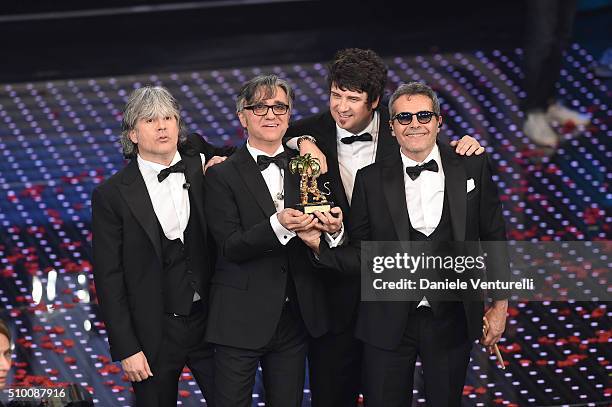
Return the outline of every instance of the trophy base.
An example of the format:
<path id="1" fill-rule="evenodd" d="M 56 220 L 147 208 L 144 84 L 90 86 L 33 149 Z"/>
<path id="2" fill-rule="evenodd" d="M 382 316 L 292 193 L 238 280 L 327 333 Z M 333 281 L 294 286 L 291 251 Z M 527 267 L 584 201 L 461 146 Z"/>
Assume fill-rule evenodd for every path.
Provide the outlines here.
<path id="1" fill-rule="evenodd" d="M 299 210 L 306 214 L 311 214 L 316 211 L 323 212 L 329 212 L 334 205 L 333 202 L 325 201 L 327 202 L 315 203 L 310 203 L 305 205 L 299 204 L 295 206 L 295 209 Z"/>

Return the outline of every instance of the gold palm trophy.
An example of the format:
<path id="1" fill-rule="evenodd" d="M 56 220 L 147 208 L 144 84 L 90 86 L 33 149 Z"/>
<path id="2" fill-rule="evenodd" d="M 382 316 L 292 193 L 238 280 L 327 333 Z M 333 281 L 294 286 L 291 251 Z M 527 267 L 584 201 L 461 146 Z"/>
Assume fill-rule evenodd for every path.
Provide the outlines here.
<path id="1" fill-rule="evenodd" d="M 326 193 L 322 192 L 318 187 L 317 179 L 320 175 L 320 164 L 318 158 L 312 157 L 309 153 L 302 156 L 297 156 L 291 159 L 289 163 L 289 167 L 291 174 L 300 174 L 300 204 L 296 205 L 296 209 L 300 210 L 306 214 L 310 214 L 316 211 L 324 212 L 329 211 L 334 203 L 326 199 L 331 193 L 328 186 L 329 182 L 324 182 L 323 187 L 327 189 Z"/>

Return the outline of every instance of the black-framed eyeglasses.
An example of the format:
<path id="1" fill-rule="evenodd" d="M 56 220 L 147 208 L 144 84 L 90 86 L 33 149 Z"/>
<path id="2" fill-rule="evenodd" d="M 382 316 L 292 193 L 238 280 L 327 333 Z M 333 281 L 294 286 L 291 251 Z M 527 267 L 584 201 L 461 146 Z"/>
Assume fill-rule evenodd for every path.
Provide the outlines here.
<path id="1" fill-rule="evenodd" d="M 261 116 L 266 116 L 270 108 L 274 115 L 283 115 L 287 113 L 289 109 L 289 106 L 285 104 L 280 104 L 282 103 L 271 105 L 267 105 L 259 103 L 254 105 L 244 106 L 243 109 L 247 109 L 252 111 L 254 115 Z"/>
<path id="2" fill-rule="evenodd" d="M 405 125 L 409 125 L 412 121 L 412 117 L 416 116 L 418 122 L 422 124 L 426 124 L 430 122 L 433 117 L 438 117 L 439 115 L 433 112 L 429 111 L 420 111 L 416 113 L 405 112 L 401 112 L 396 114 L 392 117 L 391 121 L 397 120 L 400 124 Z"/>

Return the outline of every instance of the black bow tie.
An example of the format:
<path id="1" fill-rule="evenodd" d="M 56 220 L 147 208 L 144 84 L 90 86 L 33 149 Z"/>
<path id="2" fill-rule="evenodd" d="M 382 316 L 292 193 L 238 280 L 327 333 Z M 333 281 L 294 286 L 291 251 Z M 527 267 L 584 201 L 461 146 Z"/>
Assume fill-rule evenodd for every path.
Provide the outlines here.
<path id="1" fill-rule="evenodd" d="M 345 144 L 351 144 L 357 141 L 372 141 L 373 139 L 372 135 L 369 133 L 363 133 L 359 135 L 350 136 L 341 138 L 341 142 Z"/>
<path id="2" fill-rule="evenodd" d="M 280 169 L 285 169 L 287 166 L 287 156 L 286 152 L 282 152 L 273 157 L 268 156 L 264 155 L 257 155 L 257 163 L 259 167 L 260 171 L 264 171 L 272 163 L 276 164 Z"/>
<path id="3" fill-rule="evenodd" d="M 167 178 L 171 173 L 184 173 L 186 168 L 185 163 L 181 160 L 175 164 L 165 169 L 161 170 L 159 174 L 157 176 L 159 182 L 161 182 Z"/>
<path id="4" fill-rule="evenodd" d="M 436 161 L 432 159 L 428 162 L 422 165 L 412 166 L 406 167 L 406 172 L 413 181 L 418 178 L 422 171 L 430 170 L 428 171 L 438 172 L 438 165 Z"/>

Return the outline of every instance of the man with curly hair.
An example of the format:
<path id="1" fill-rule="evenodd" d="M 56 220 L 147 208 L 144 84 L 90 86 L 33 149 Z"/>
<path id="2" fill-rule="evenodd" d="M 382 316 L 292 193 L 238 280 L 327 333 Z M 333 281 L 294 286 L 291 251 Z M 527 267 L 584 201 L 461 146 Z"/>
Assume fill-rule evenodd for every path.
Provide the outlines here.
<path id="1" fill-rule="evenodd" d="M 299 150 L 301 155 L 309 153 L 321 160 L 323 172 L 328 171 L 332 196 L 344 215 L 345 223 L 349 215 L 355 177 L 358 170 L 375 162 L 383 161 L 397 152 L 397 143 L 390 133 L 388 111 L 379 108 L 384 94 L 387 78 L 387 69 L 382 59 L 372 50 L 350 48 L 338 51 L 328 67 L 327 84 L 330 90 L 329 110 L 293 123 L 289 128 L 284 139 L 288 147 Z M 332 407 L 355 406 L 360 391 L 362 348 L 362 343 L 353 336 L 360 294 L 359 276 L 340 275 L 331 271 L 323 275 L 330 314 L 330 332 L 319 338 L 311 338 L 309 346 L 309 368 L 313 407 Z M 484 150 L 475 139 L 465 135 L 458 143 L 454 142 L 458 154 L 480 154 Z"/>

